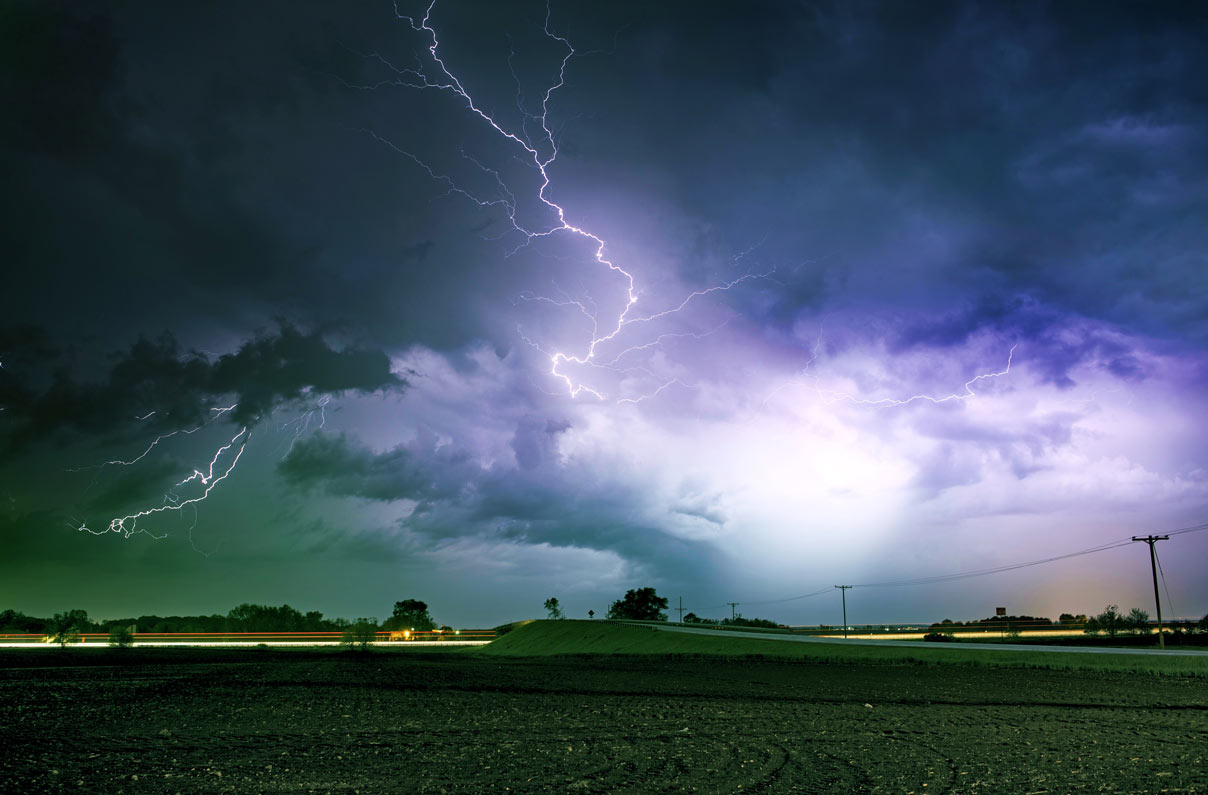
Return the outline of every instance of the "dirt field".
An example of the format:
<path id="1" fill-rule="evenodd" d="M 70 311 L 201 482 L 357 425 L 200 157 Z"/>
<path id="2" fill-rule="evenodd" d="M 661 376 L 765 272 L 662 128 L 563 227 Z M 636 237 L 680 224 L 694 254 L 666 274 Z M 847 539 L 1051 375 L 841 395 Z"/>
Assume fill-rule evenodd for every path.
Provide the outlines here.
<path id="1" fill-rule="evenodd" d="M 1199 678 L 958 667 L 607 658 L 527 661 L 487 658 L 472 652 L 353 654 L 267 651 L 49 650 L 0 654 L 0 791 L 87 790 L 97 792 L 300 791 L 507 792 L 864 792 L 921 793 L 1208 792 L 1208 683 Z"/>

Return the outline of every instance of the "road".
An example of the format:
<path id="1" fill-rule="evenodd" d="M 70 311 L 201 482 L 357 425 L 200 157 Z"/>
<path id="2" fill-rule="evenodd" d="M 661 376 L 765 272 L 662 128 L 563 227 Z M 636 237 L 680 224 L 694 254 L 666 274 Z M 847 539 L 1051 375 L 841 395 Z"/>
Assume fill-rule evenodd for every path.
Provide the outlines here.
<path id="1" fill-rule="evenodd" d="M 1003 643 L 1002 644 L 961 642 L 950 644 L 920 641 L 861 639 L 826 638 L 772 633 L 747 633 L 736 631 L 686 627 L 670 625 L 660 626 L 649 622 L 641 625 L 664 631 L 707 635 L 730 638 L 741 638 L 789 642 L 904 647 L 939 649 L 947 648 L 970 649 L 982 649 L 1006 652 L 1020 651 L 1087 654 L 1124 654 L 1178 656 L 1208 656 L 1208 650 L 1112 648 Z"/>
<path id="2" fill-rule="evenodd" d="M 130 645 L 137 648 L 148 647 L 197 648 L 202 647 L 229 648 L 248 647 L 337 647 L 341 645 L 341 641 L 268 641 L 136 641 Z M 470 641 L 376 641 L 368 644 L 377 647 L 406 648 L 421 646 L 437 646 L 441 647 L 462 646 L 481 646 L 490 642 L 486 640 L 472 640 Z M 58 649 L 58 643 L 36 642 L 2 642 L 0 649 L 36 649 L 41 648 Z M 105 640 L 92 643 L 69 643 L 66 648 L 99 648 L 109 645 Z"/>

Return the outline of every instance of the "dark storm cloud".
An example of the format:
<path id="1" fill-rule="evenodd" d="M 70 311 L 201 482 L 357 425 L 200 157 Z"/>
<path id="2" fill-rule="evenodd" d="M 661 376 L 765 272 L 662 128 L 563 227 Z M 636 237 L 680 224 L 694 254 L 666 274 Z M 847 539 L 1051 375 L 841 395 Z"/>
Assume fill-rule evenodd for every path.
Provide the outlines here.
<path id="1" fill-rule="evenodd" d="M 193 351 L 184 352 L 170 333 L 156 340 L 140 339 L 127 352 L 114 356 L 107 373 L 98 381 L 76 381 L 64 367 L 55 368 L 45 389 L 37 390 L 23 385 L 11 367 L 0 371 L 0 385 L 10 437 L 17 446 L 69 429 L 101 435 L 130 430 L 134 419 L 145 416 L 137 425 L 141 435 L 156 430 L 176 430 L 212 418 L 217 401 L 230 398 L 236 405 L 228 414 L 235 423 L 252 424 L 264 418 L 279 404 L 310 395 L 402 389 L 407 382 L 391 371 L 389 358 L 380 350 L 353 347 L 335 348 L 318 331 L 305 333 L 285 323 L 274 333 L 263 333 L 242 344 L 236 352 L 212 359 Z"/>
<path id="2" fill-rule="evenodd" d="M 365 577 L 350 587 L 344 556 L 420 569 L 471 608 L 464 586 L 500 591 L 491 560 L 515 552 L 533 589 L 553 566 L 578 584 L 657 570 L 665 581 L 761 580 L 760 586 L 793 594 L 799 571 L 770 579 L 741 560 L 828 566 L 845 522 L 858 541 L 843 546 L 873 561 L 894 553 L 855 525 L 913 527 L 931 513 L 962 520 L 1020 495 L 1074 514 L 1144 500 L 1183 505 L 1203 492 L 1199 419 L 1208 323 L 1208 56 L 1204 7 L 1183 3 L 729 2 L 439 0 L 433 11 L 446 61 L 486 110 L 534 141 L 541 136 L 532 114 L 546 95 L 560 152 L 544 196 L 566 207 L 566 220 L 608 240 L 606 253 L 633 275 L 641 313 L 677 306 L 689 293 L 775 267 L 774 276 L 694 298 L 685 314 L 627 326 L 595 363 L 634 345 L 615 369 L 582 367 L 586 378 L 623 379 L 599 401 L 548 376 L 551 350 L 582 352 L 625 299 L 623 279 L 592 262 L 593 242 L 562 233 L 525 243 L 508 214 L 544 230 L 557 215 L 539 199 L 543 175 L 451 92 L 397 86 L 398 68 L 432 67 L 426 40 L 384 3 L 355 7 L 316 2 L 77 4 L 15 0 L 0 6 L 0 429 L 0 491 L 13 507 L 0 518 L 10 588 L 53 595 L 79 582 L 106 591 L 110 561 L 153 596 L 163 581 L 184 600 L 257 581 L 354 602 L 373 587 Z M 175 485 L 206 464 L 241 426 L 261 419 L 254 443 L 205 504 L 146 520 L 147 536 L 90 535 L 74 529 L 194 494 Z M 979 381 L 974 398 L 870 410 L 857 399 L 960 392 L 965 376 L 995 368 L 1018 342 L 1010 377 Z M 232 402 L 238 407 L 195 436 L 176 436 L 129 469 L 94 463 L 145 451 L 156 435 L 195 427 Z M 753 393 L 798 373 L 803 389 L 776 392 L 792 408 L 781 418 Z M 542 33 L 548 9 L 551 27 L 580 51 L 551 96 L 564 46 Z M 352 399 L 309 414 L 322 394 L 401 392 L 404 399 Z M 816 377 L 854 400 L 830 404 L 809 388 Z M 262 422 L 291 402 L 304 407 L 296 424 Z M 399 0 L 398 11 L 423 15 L 430 0 Z M 468 549 L 474 564 L 460 574 L 444 566 Z M 1095 405 L 1094 392 L 1121 392 L 1119 405 Z M 1012 527 L 1003 548 L 1025 544 Z M 392 359 L 418 371 L 392 375 Z M 815 447 L 836 461 L 812 463 Z"/>
<path id="3" fill-rule="evenodd" d="M 938 316 L 921 316 L 901 328 L 889 342 L 890 352 L 897 353 L 917 349 L 949 349 L 961 347 L 977 336 L 988 333 L 1009 344 L 1022 344 L 1020 358 L 1046 382 L 1065 388 L 1076 385 L 1070 371 L 1087 363 L 1092 363 L 1124 381 L 1136 382 L 1144 379 L 1147 371 L 1136 351 L 1105 326 L 1040 303 L 1025 294 L 1005 300 L 997 296 L 984 298 L 977 306 L 961 308 Z"/>
<path id="4" fill-rule="evenodd" d="M 450 444 L 439 444 L 436 435 L 425 431 L 413 441 L 379 454 L 348 436 L 321 433 L 300 441 L 278 466 L 278 473 L 293 487 L 306 490 L 320 489 L 331 495 L 385 501 L 414 500 L 418 505 L 399 525 L 434 542 L 467 537 L 612 551 L 641 564 L 664 566 L 690 558 L 704 564 L 713 553 L 701 545 L 667 534 L 649 515 L 650 495 L 638 484 L 611 476 L 595 476 L 579 467 L 563 468 L 547 457 L 515 467 L 499 462 L 487 468 Z M 518 426 L 518 433 L 556 434 L 564 430 L 560 422 L 539 423 L 528 417 Z M 714 522 L 724 521 L 712 508 L 685 508 Z"/>
<path id="5" fill-rule="evenodd" d="M 276 335 L 263 335 L 245 344 L 234 354 L 222 356 L 213 365 L 209 390 L 215 394 L 236 394 L 238 405 L 231 415 L 238 422 L 252 422 L 268 414 L 280 402 L 299 398 L 308 390 L 328 394 L 336 394 L 347 391 L 366 393 L 381 390 L 402 388 L 407 383 L 391 371 L 389 357 L 381 350 L 349 347 L 339 350 L 332 348 L 317 331 L 306 335 L 285 324 Z"/>
<path id="6" fill-rule="evenodd" d="M 520 467 L 527 470 L 536 468 L 556 455 L 557 436 L 571 427 L 569 422 L 563 421 L 546 420 L 536 417 L 527 417 L 518 425 L 512 440 L 511 446 Z"/>
<path id="7" fill-rule="evenodd" d="M 283 278 L 304 252 L 242 206 L 233 182 L 223 174 L 213 151 L 204 152 L 206 131 L 178 118 L 173 125 L 156 124 L 161 105 L 138 77 L 149 65 L 137 62 L 142 44 L 122 28 L 121 5 L 86 7 L 63 3 L 5 3 L 0 31 L 0 98 L 6 110 L 0 133 L 0 170 L 7 188 L 0 194 L 0 256 L 21 266 L 6 270 L 3 305 L 6 319 L 23 319 L 46 326 L 57 340 L 105 347 L 168 323 L 184 329 L 241 311 L 252 298 L 243 286 Z M 32 295 L 44 297 L 34 305 L 19 298 Z"/>
<path id="8" fill-rule="evenodd" d="M 845 319 L 868 312 L 943 313 L 954 303 L 1009 302 L 1022 292 L 1056 310 L 1197 348 L 1208 338 L 1208 227 L 1197 221 L 1208 215 L 1208 97 L 1198 76 L 1208 70 L 1204 8 L 1191 5 L 930 3 L 926 4 L 813 3 L 769 23 L 768 14 L 702 4 L 693 19 L 697 35 L 678 37 L 657 23 L 674 9 L 617 11 L 641 21 L 620 35 L 611 92 L 601 85 L 580 110 L 598 112 L 571 126 L 569 137 L 595 155 L 624 151 L 626 166 L 610 180 L 641 190 L 655 182 L 697 218 L 709 219 L 709 243 L 739 252 L 767 234 L 758 256 L 794 266 L 777 271 L 784 284 L 769 306 L 765 296 L 733 297 L 773 325 L 790 325 L 802 315 Z M 687 253 L 682 266 L 686 279 L 700 278 L 700 258 Z M 753 46 L 745 34 L 751 27 L 764 32 L 767 46 Z"/>
<path id="9" fill-rule="evenodd" d="M 361 443 L 344 435 L 321 433 L 297 443 L 278 466 L 278 472 L 287 484 L 300 489 L 321 489 L 330 495 L 386 501 L 410 499 L 423 503 L 453 497 L 469 484 L 473 468 L 467 455 L 435 446 L 436 438 L 429 432 L 422 432 L 413 443 L 378 455 Z"/>
<path id="10" fill-rule="evenodd" d="M 153 329 L 169 326 L 191 344 L 204 345 L 215 336 L 240 335 L 278 315 L 308 326 L 354 322 L 378 341 L 464 343 L 482 326 L 472 317 L 438 308 L 459 301 L 465 272 L 466 246 L 443 237 L 437 246 L 429 237 L 447 208 L 427 205 L 436 189 L 407 169 L 415 165 L 360 132 L 376 112 L 384 132 L 398 131 L 397 96 L 371 100 L 342 81 L 360 82 L 367 65 L 348 46 L 372 50 L 396 40 L 402 28 L 387 5 L 377 14 L 333 17 L 329 8 L 292 4 L 198 8 L 117 4 L 91 7 L 54 3 L 5 3 L 0 31 L 0 174 L 6 187 L 0 194 L 0 258 L 19 267 L 6 268 L 0 306 L 7 321 L 43 325 L 59 345 L 109 350 Z M 45 297 L 33 304 L 21 296 Z"/>

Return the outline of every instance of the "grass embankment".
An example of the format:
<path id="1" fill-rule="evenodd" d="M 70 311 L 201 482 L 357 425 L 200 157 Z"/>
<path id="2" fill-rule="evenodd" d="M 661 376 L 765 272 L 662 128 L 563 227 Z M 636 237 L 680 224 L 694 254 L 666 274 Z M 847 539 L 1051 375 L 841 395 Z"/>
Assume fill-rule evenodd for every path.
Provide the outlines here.
<path id="1" fill-rule="evenodd" d="M 523 624 L 474 653 L 514 657 L 558 657 L 620 655 L 789 660 L 808 662 L 990 666 L 1037 668 L 1062 670 L 1116 671 L 1208 677 L 1208 657 L 1190 657 L 962 649 L 959 644 L 939 645 L 935 648 L 851 645 L 840 643 L 805 643 L 754 638 L 748 636 L 722 637 L 662 631 L 646 627 L 577 620 L 541 620 Z"/>

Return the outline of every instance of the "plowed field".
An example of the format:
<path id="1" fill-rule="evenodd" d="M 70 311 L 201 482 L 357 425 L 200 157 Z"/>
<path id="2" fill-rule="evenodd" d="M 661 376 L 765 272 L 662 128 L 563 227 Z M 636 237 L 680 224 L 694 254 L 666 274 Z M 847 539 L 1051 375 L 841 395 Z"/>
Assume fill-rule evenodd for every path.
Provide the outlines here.
<path id="1" fill-rule="evenodd" d="M 852 792 L 921 793 L 1208 792 L 1208 685 L 1203 678 L 947 666 L 803 663 L 615 658 L 514 660 L 464 653 L 153 652 L 133 651 L 6 652 L 0 659 L 0 791 L 189 792 L 361 791 L 366 792 Z"/>

